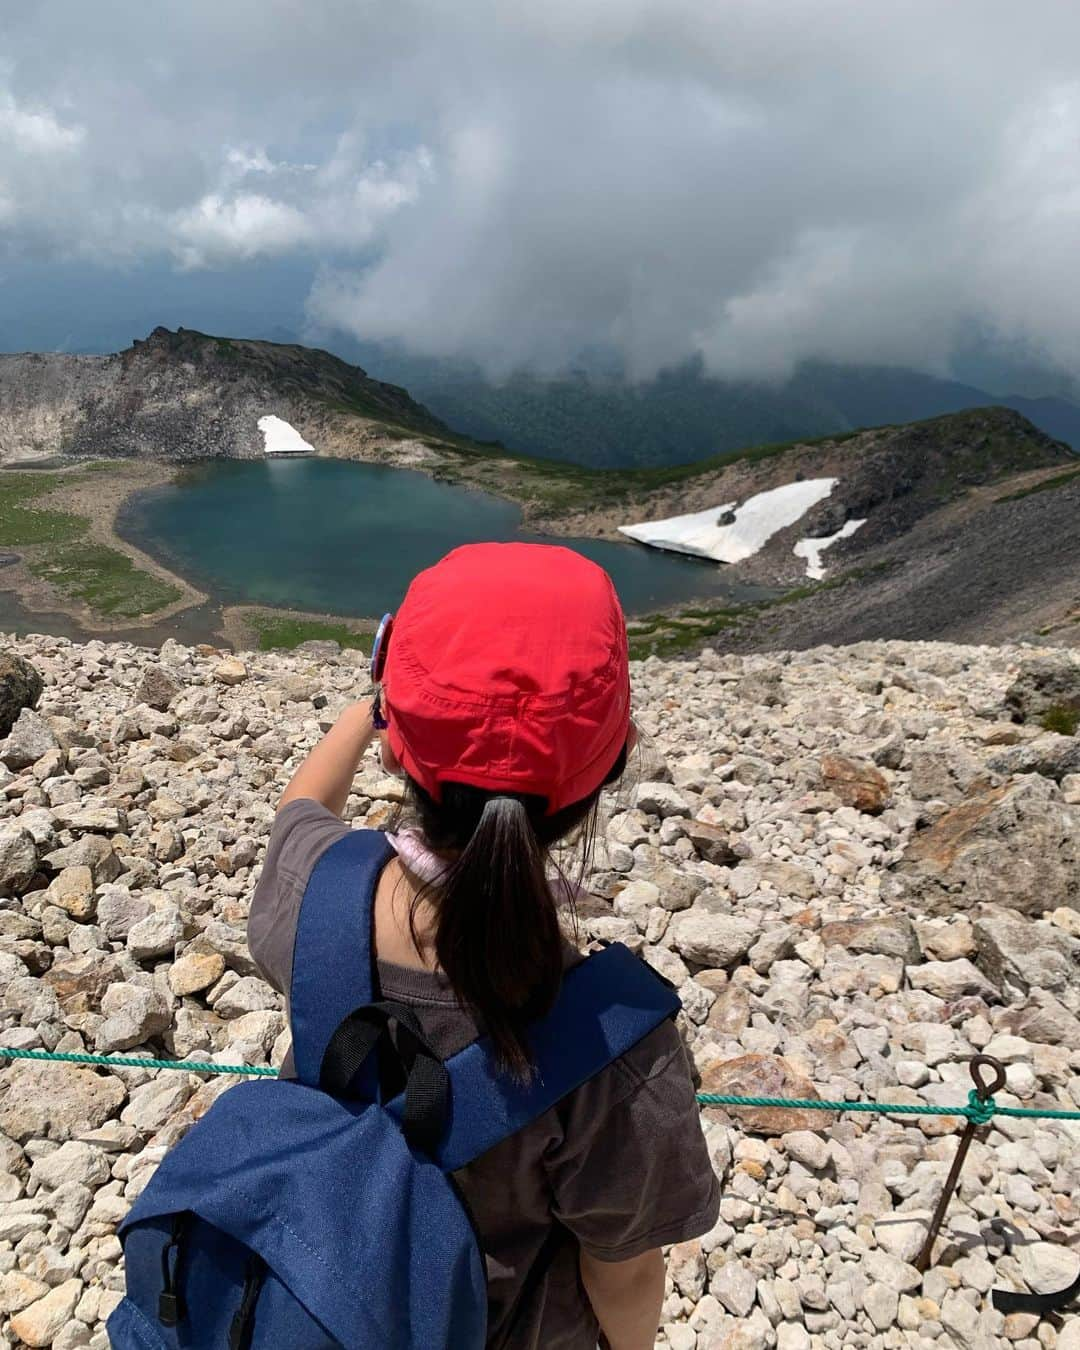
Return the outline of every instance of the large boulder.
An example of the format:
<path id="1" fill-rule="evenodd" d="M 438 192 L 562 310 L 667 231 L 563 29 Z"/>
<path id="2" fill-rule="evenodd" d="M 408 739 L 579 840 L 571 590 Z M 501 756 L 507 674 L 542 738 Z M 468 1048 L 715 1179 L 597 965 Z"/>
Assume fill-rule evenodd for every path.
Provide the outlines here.
<path id="1" fill-rule="evenodd" d="M 759 936 L 759 928 L 745 919 L 729 913 L 714 913 L 698 904 L 674 917 L 669 928 L 668 939 L 670 944 L 686 959 L 698 965 L 719 969 L 732 965 L 746 954 Z"/>
<path id="2" fill-rule="evenodd" d="M 901 892 L 927 915 L 946 915 L 982 904 L 997 904 L 1031 915 L 1059 907 L 1080 908 L 1080 809 L 1066 804 L 1056 785 L 1041 776 L 1028 774 L 1000 787 L 977 792 L 940 817 L 932 826 L 915 835 L 894 870 Z"/>
<path id="3" fill-rule="evenodd" d="M 989 759 L 989 768 L 996 773 L 1009 776 L 1036 773 L 1059 782 L 1066 776 L 1080 771 L 1080 737 L 1048 732 L 1026 743 L 1009 747 Z"/>
<path id="4" fill-rule="evenodd" d="M 1021 721 L 1038 720 L 1055 709 L 1080 713 L 1080 664 L 1068 650 L 1027 657 L 1021 664 L 1016 679 L 1006 693 L 1006 703 L 1016 719 Z"/>
<path id="5" fill-rule="evenodd" d="M 1044 989 L 1036 989 L 1027 1001 L 1007 1009 L 997 1025 L 999 1031 L 1012 1034 L 1036 1043 L 1065 1046 L 1071 1048 L 1080 1045 L 1080 1020 L 1055 997 Z"/>
<path id="6" fill-rule="evenodd" d="M 23 709 L 35 707 L 43 689 L 43 678 L 33 665 L 15 653 L 7 650 L 0 650 L 0 736 L 7 736 Z"/>
<path id="7" fill-rule="evenodd" d="M 37 848 L 32 835 L 15 821 L 5 821 L 0 826 L 0 895 L 21 894 L 35 874 L 37 867 Z"/>
<path id="8" fill-rule="evenodd" d="M 911 920 L 906 915 L 887 915 L 868 919 L 830 922 L 824 925 L 819 934 L 821 941 L 827 946 L 840 946 L 855 954 L 881 955 L 899 958 L 906 964 L 919 961 L 920 949 L 916 932 Z"/>
<path id="9" fill-rule="evenodd" d="M 110 985 L 101 999 L 101 1010 L 106 1019 L 97 1027 L 95 1045 L 97 1053 L 109 1053 L 138 1046 L 166 1030 L 171 1022 L 171 1009 L 162 994 L 155 988 L 119 982 Z"/>
<path id="10" fill-rule="evenodd" d="M 716 1063 L 706 1068 L 702 1074 L 700 1092 L 745 1097 L 766 1097 L 813 1101 L 820 1100 L 820 1095 L 812 1083 L 787 1060 L 777 1056 L 753 1053 Z M 811 1131 L 821 1130 L 835 1121 L 835 1114 L 812 1108 L 796 1109 L 785 1107 L 732 1107 L 705 1108 L 707 1116 L 711 1109 L 728 1111 L 746 1131 L 770 1135 L 802 1130 Z"/>
<path id="11" fill-rule="evenodd" d="M 963 746 L 935 742 L 931 745 L 912 747 L 908 757 L 909 778 L 908 787 L 912 797 L 921 801 L 934 799 L 951 804 L 957 803 L 970 793 L 991 786 L 983 761 Z"/>
<path id="12" fill-rule="evenodd" d="M 1050 923 L 1029 921 L 1006 911 L 996 910 L 982 915 L 973 925 L 978 954 L 978 965 L 997 989 L 1011 986 L 1024 992 L 1034 989 L 1059 991 L 1073 984 L 1080 985 L 1080 941 Z"/>
<path id="13" fill-rule="evenodd" d="M 47 721 L 29 706 L 25 706 L 19 713 L 6 738 L 0 746 L 0 759 L 10 770 L 17 771 L 35 763 L 49 751 L 56 748 L 58 744 L 55 734 Z"/>
<path id="14" fill-rule="evenodd" d="M 119 1111 L 128 1096 L 119 1078 L 67 1064 L 18 1061 L 0 1075 L 0 1132 L 20 1143 L 33 1139 L 51 1139 L 63 1143 L 81 1132 L 98 1128 Z"/>
<path id="15" fill-rule="evenodd" d="M 144 669 L 135 693 L 136 701 L 163 712 L 182 687 L 166 668 L 159 664 L 151 664 Z"/>
<path id="16" fill-rule="evenodd" d="M 820 767 L 822 785 L 836 795 L 843 804 L 869 814 L 879 814 L 890 801 L 890 787 L 888 779 L 872 762 L 836 754 L 827 754 L 821 758 Z"/>

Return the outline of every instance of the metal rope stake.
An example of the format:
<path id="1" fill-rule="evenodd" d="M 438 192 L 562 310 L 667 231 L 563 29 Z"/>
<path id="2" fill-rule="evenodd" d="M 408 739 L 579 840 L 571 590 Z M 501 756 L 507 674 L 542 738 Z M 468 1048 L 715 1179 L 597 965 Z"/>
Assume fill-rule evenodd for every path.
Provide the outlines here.
<path id="1" fill-rule="evenodd" d="M 977 1054 L 970 1062 L 969 1068 L 975 1086 L 969 1097 L 969 1113 L 954 1159 L 929 1227 L 926 1241 L 914 1264 L 918 1271 L 925 1272 L 930 1265 L 933 1247 L 945 1217 L 976 1130 L 991 1122 L 994 1112 L 993 1094 L 1006 1086 L 1006 1074 L 1004 1066 L 995 1057 Z M 992 1082 L 985 1082 L 979 1071 L 985 1065 L 994 1075 Z"/>

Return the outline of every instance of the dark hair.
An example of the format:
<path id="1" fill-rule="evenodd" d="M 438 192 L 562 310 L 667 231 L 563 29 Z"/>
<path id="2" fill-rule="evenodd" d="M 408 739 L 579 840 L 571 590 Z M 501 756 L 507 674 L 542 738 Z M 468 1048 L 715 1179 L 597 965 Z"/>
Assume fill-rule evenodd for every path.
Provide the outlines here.
<path id="1" fill-rule="evenodd" d="M 531 1062 L 524 1034 L 526 1024 L 551 1009 L 563 974 L 563 940 L 557 901 L 546 873 L 552 846 L 579 829 L 583 875 L 595 838 L 597 806 L 602 786 L 617 781 L 626 767 L 627 751 L 625 746 L 600 788 L 586 798 L 547 816 L 545 798 L 527 794 L 497 793 L 458 783 L 443 783 L 440 803 L 409 777 L 407 797 L 427 846 L 438 853 L 456 854 L 439 880 L 422 888 L 413 902 L 409 923 L 416 941 L 415 916 L 420 901 L 430 900 L 435 912 L 435 954 L 459 1001 L 479 1018 L 495 1047 L 501 1064 L 519 1078 L 528 1078 Z M 572 893 L 567 885 L 567 901 L 574 920 Z"/>

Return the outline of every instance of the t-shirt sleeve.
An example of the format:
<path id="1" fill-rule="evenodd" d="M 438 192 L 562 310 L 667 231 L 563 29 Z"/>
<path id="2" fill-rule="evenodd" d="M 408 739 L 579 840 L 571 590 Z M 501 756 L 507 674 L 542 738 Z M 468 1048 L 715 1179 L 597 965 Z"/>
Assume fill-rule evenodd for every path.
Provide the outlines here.
<path id="1" fill-rule="evenodd" d="M 704 1138 L 686 1053 L 673 1022 L 666 1022 L 619 1060 L 574 1094 L 564 1109 L 564 1134 L 547 1159 L 555 1216 L 594 1258 L 611 1261 L 625 1260 L 662 1245 L 684 1241 L 708 1231 L 716 1222 L 720 1199 L 719 1182 L 713 1170 Z"/>
<path id="2" fill-rule="evenodd" d="M 322 804 L 312 799 L 292 800 L 278 811 L 272 827 L 262 870 L 251 901 L 247 931 L 250 953 L 266 981 L 280 992 L 288 994 L 291 981 L 294 945 L 301 903 L 313 867 L 325 850 L 350 831 L 349 826 Z"/>

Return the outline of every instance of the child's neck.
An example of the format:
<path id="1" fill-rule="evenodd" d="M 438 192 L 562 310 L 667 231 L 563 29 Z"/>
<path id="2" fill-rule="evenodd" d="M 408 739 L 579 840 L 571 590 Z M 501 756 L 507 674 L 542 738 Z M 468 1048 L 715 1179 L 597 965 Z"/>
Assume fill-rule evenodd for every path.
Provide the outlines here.
<path id="1" fill-rule="evenodd" d="M 400 858 L 392 858 L 380 876 L 375 895 L 374 933 L 376 954 L 379 959 L 412 969 L 436 971 L 439 967 L 435 951 L 435 910 L 425 893 L 427 889 L 424 879 L 411 871 Z M 412 914 L 415 942 L 409 925 Z"/>

